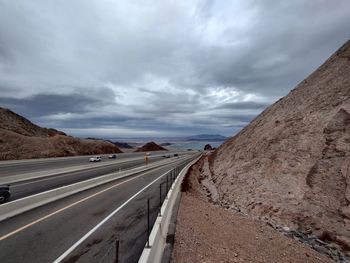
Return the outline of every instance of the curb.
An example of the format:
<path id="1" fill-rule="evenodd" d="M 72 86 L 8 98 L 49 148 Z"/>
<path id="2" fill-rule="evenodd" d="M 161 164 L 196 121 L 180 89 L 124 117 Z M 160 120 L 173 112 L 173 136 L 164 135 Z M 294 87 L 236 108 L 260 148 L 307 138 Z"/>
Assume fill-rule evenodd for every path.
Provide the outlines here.
<path id="1" fill-rule="evenodd" d="M 149 237 L 149 248 L 146 244 L 144 249 L 138 262 L 141 263 L 160 263 L 163 257 L 163 253 L 166 246 L 167 235 L 171 221 L 172 214 L 174 213 L 174 206 L 177 199 L 181 194 L 180 188 L 184 177 L 190 167 L 196 163 L 201 157 L 201 155 L 192 161 L 183 168 L 173 184 L 170 189 L 162 205 L 161 210 L 160 216 L 158 216 L 155 222 Z"/>
<path id="2" fill-rule="evenodd" d="M 181 158 L 170 161 L 160 161 L 160 163 L 135 168 L 125 172 L 122 172 L 122 175 L 118 176 L 120 174 L 113 173 L 83 181 L 79 182 L 40 193 L 0 205 L 0 222 L 4 220 L 15 216 L 25 212 L 44 205 L 66 197 L 107 183 L 146 171 L 169 164 L 176 162 Z M 185 157 L 180 159 L 186 159 Z"/>

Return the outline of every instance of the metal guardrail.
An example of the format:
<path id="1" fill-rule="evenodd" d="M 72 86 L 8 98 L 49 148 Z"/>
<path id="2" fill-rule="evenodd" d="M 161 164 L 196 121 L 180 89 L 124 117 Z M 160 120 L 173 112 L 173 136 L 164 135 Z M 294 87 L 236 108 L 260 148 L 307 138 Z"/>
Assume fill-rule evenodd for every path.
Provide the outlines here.
<path id="1" fill-rule="evenodd" d="M 4 220 L 17 215 L 63 198 L 104 184 L 127 177 L 134 175 L 134 174 L 150 170 L 157 167 L 167 164 L 167 161 L 164 160 L 162 161 L 131 169 L 121 173 L 113 173 L 93 178 L 79 182 L 64 186 L 26 197 L 7 203 L 0 205 L 0 221 Z"/>
<path id="2" fill-rule="evenodd" d="M 161 208 L 162 214 L 157 217 L 156 222 L 153 227 L 150 236 L 150 241 L 149 247 L 145 246 L 138 263 L 160 263 L 163 257 L 163 253 L 167 243 L 168 243 L 168 235 L 169 227 L 174 210 L 174 207 L 177 199 L 180 194 L 180 189 L 182 181 L 187 172 L 189 168 L 201 158 L 201 155 L 199 155 L 190 162 L 181 170 L 176 179 L 174 185 L 167 195 L 167 200 L 165 200 Z"/>
<path id="3" fill-rule="evenodd" d="M 165 180 L 159 183 L 159 190 L 158 197 L 156 198 L 156 202 L 152 201 L 149 197 L 145 202 L 145 211 L 144 215 L 147 219 L 147 225 L 144 233 L 146 240 L 146 247 L 149 246 L 150 239 L 149 241 L 151 231 L 157 217 L 161 215 L 161 211 L 163 203 L 167 198 L 169 192 L 173 184 L 179 175 L 181 171 L 189 162 L 185 161 L 170 171 L 165 175 Z M 99 263 L 117 263 L 124 262 L 123 257 L 123 237 L 118 235 L 114 241 L 110 244 L 108 248 L 100 249 L 105 251 L 100 257 Z M 152 207 L 156 206 L 156 218 L 152 217 L 155 211 Z M 157 195 L 155 192 L 154 195 Z"/>

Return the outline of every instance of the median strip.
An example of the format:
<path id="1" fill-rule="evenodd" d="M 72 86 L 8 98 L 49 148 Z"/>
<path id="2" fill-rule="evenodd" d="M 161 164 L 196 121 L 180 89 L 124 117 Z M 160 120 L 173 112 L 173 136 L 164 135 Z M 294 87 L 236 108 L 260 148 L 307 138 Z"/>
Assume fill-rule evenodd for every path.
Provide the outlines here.
<path id="1" fill-rule="evenodd" d="M 127 163 L 129 162 L 138 161 L 143 159 L 143 157 L 136 157 L 134 158 L 129 158 L 125 160 L 118 161 L 111 163 L 104 163 L 102 162 L 98 164 L 94 163 L 95 164 L 90 164 L 77 166 L 70 168 L 62 168 L 45 171 L 37 172 L 8 176 L 4 176 L 0 177 L 0 184 L 11 184 L 19 182 L 23 182 L 41 178 L 51 177 L 54 176 L 61 175 L 74 172 L 94 169 L 96 168 L 112 166 L 114 165 Z M 163 155 L 155 155 L 150 158 L 158 157 L 160 157 Z"/>
<path id="2" fill-rule="evenodd" d="M 0 237 L 0 241 L 4 240 L 9 237 L 15 234 L 32 226 L 40 222 L 57 214 L 67 209 L 77 205 L 92 198 L 118 186 L 135 179 L 144 175 L 139 175 L 134 177 L 133 177 L 122 182 L 114 185 L 84 198 L 71 204 L 57 210 L 36 220 L 21 227 L 7 234 Z"/>
<path id="3" fill-rule="evenodd" d="M 169 161 L 170 160 L 164 160 L 157 163 L 136 168 L 120 173 L 113 173 L 69 185 L 61 187 L 30 196 L 7 203 L 0 205 L 0 221 L 4 220 L 25 212 L 41 206 L 55 201 L 63 198 L 107 183 L 143 172 L 168 164 L 170 164 L 179 160 L 186 159 L 186 156 L 178 159 Z"/>

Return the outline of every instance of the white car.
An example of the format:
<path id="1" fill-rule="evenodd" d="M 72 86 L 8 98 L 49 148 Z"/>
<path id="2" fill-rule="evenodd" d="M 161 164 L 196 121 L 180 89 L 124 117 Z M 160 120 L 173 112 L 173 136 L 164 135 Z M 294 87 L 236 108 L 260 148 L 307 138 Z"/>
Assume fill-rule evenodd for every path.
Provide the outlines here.
<path id="1" fill-rule="evenodd" d="M 94 156 L 96 157 L 91 157 L 89 160 L 89 162 L 97 162 L 101 161 L 101 156 Z"/>

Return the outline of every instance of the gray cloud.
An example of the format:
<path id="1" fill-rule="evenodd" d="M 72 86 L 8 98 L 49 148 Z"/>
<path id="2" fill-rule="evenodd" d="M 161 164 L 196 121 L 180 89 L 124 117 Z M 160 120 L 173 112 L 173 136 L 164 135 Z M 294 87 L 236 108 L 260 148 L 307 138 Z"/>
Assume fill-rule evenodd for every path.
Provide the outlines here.
<path id="1" fill-rule="evenodd" d="M 227 103 L 220 105 L 215 108 L 220 109 L 238 110 L 262 110 L 266 108 L 266 107 L 270 105 L 268 103 L 264 103 L 251 101 L 246 101 L 248 102 L 239 102 Z"/>
<path id="2" fill-rule="evenodd" d="M 250 0 L 232 1 L 146 1 L 139 3 L 128 1 L 78 1 L 60 2 L 43 0 L 35 1 L 0 1 L 0 104 L 21 113 L 42 125 L 62 129 L 77 135 L 85 135 L 124 136 L 131 134 L 169 135 L 201 133 L 220 133 L 231 135 L 248 123 L 268 105 L 285 94 L 317 67 L 350 37 L 348 27 L 350 23 L 350 3 L 346 0 L 327 1 L 323 0 L 267 1 Z"/>
<path id="3" fill-rule="evenodd" d="M 114 104 L 114 92 L 106 88 L 102 89 L 99 89 L 99 93 L 96 92 L 89 95 L 79 92 L 68 94 L 39 94 L 28 97 L 22 99 L 14 98 L 0 97 L 0 104 L 17 112 L 29 118 L 33 118 L 62 113 L 88 113 L 93 112 L 96 108 L 103 107 L 109 104 Z"/>

